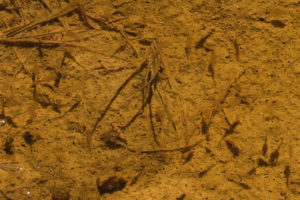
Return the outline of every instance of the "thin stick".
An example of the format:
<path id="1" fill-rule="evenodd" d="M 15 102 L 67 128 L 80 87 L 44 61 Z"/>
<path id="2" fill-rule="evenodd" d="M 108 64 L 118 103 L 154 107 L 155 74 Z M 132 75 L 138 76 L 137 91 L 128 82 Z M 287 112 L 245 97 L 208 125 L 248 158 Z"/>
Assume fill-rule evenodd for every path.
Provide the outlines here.
<path id="1" fill-rule="evenodd" d="M 133 78 L 138 74 L 147 66 L 148 62 L 149 61 L 145 60 L 138 69 L 131 74 L 118 89 L 115 93 L 115 94 L 111 99 L 109 103 L 107 105 L 104 110 L 96 120 L 95 124 L 94 125 L 90 134 L 92 135 L 95 131 L 98 125 L 104 117 L 107 112 L 120 93 L 122 91 L 132 78 Z"/>
<path id="2" fill-rule="evenodd" d="M 142 101 L 142 103 L 141 107 L 131 119 L 131 120 L 128 121 L 127 124 L 126 124 L 123 126 L 121 126 L 121 129 L 124 130 L 128 127 L 135 121 L 137 117 L 143 113 L 144 109 L 148 103 L 148 101 Z"/>
<path id="3" fill-rule="evenodd" d="M 167 106 L 164 101 L 160 92 L 158 91 L 160 90 L 156 90 L 157 93 L 159 97 L 160 101 L 160 102 L 162 105 L 163 109 L 167 116 L 168 121 L 171 123 L 172 127 L 174 130 L 175 133 L 177 129 L 176 126 L 176 125 L 173 119 L 172 118 L 172 117 L 169 111 L 168 110 Z"/>
<path id="4" fill-rule="evenodd" d="M 53 35 L 57 33 L 65 33 L 74 32 L 78 33 L 83 32 L 87 32 L 87 30 L 83 29 L 73 29 L 69 30 L 63 30 L 50 32 L 38 34 L 33 35 L 21 36 L 17 36 L 12 38 L 19 39 L 33 38 L 37 38 L 45 36 Z M 83 40 L 86 38 L 81 39 Z M 98 35 L 100 34 L 98 33 L 97 33 Z"/>
<path id="5" fill-rule="evenodd" d="M 153 95 L 153 91 L 150 85 L 148 97 L 149 111 L 149 116 L 150 124 L 153 136 L 154 141 L 160 148 L 160 144 L 157 138 L 156 130 L 155 129 L 153 119 L 153 115 L 151 103 Z"/>
<path id="6" fill-rule="evenodd" d="M 58 41 L 48 40 L 30 39 L 25 39 L 7 38 L 0 38 L 0 44 L 6 44 L 18 46 L 26 45 L 31 46 L 37 46 L 37 45 L 45 47 L 54 47 L 62 45 L 68 46 L 79 47 L 84 47 L 84 46 L 66 41 Z"/>
<path id="7" fill-rule="evenodd" d="M 184 150 L 193 148 L 194 147 L 201 144 L 204 141 L 202 140 L 200 141 L 199 141 L 191 145 L 189 145 L 181 147 L 170 149 L 162 149 L 152 150 L 148 150 L 140 151 L 140 153 L 151 153 L 166 152 L 184 151 Z M 200 146 L 204 148 L 206 147 Z"/>
<path id="8" fill-rule="evenodd" d="M 108 57 L 112 57 L 124 60 L 124 59 L 115 56 L 105 55 L 105 54 L 89 48 L 85 46 L 71 42 L 67 41 L 58 41 L 48 40 L 30 39 L 25 39 L 7 38 L 0 38 L 0 44 L 5 44 L 17 46 L 35 46 L 47 48 L 52 48 L 61 46 L 61 45 L 69 47 L 74 47 L 81 48 L 87 51 L 104 56 Z"/>
<path id="9" fill-rule="evenodd" d="M 81 2 L 76 0 L 60 10 L 52 14 L 41 19 L 38 19 L 34 21 L 30 22 L 26 24 L 15 27 L 9 28 L 9 29 L 4 31 L 4 33 L 6 36 L 7 37 L 11 37 L 17 34 L 26 30 L 29 30 L 37 26 L 37 25 L 45 23 L 53 20 L 57 18 L 68 14 L 79 8 Z"/>

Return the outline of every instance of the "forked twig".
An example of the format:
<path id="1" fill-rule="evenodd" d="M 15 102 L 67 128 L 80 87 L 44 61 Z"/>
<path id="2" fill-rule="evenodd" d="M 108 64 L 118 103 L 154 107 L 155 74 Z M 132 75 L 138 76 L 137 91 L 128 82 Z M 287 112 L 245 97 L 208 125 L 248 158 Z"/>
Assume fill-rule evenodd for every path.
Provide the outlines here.
<path id="1" fill-rule="evenodd" d="M 113 102 L 114 102 L 121 92 L 130 81 L 133 78 L 138 74 L 148 65 L 148 62 L 149 61 L 145 60 L 136 71 L 133 72 L 123 83 L 117 90 L 114 95 L 111 99 L 107 105 L 101 113 L 100 115 L 96 120 L 95 124 L 94 124 L 92 129 L 90 133 L 86 133 L 89 134 L 86 136 L 90 137 L 92 136 L 96 129 L 98 125 L 104 117 L 111 106 Z"/>
<path id="2" fill-rule="evenodd" d="M 148 98 L 147 100 L 143 100 L 142 103 L 142 104 L 140 108 L 133 116 L 125 125 L 120 127 L 123 131 L 124 130 L 128 127 L 135 121 L 137 117 L 143 113 L 144 109 L 147 105 L 149 101 Z"/>

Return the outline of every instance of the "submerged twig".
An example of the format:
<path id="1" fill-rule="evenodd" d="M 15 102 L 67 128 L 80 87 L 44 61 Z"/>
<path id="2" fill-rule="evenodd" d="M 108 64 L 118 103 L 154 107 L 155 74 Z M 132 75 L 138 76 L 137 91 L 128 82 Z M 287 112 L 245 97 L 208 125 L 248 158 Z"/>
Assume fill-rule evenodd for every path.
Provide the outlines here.
<path id="1" fill-rule="evenodd" d="M 191 145 L 188 145 L 181 147 L 170 149 L 165 149 L 149 150 L 144 150 L 139 153 L 149 153 L 147 154 L 152 153 L 167 152 L 169 152 L 184 151 L 188 149 L 190 149 L 196 146 L 201 144 L 204 141 L 203 140 L 199 141 Z M 206 147 L 201 146 L 204 148 Z"/>
<path id="2" fill-rule="evenodd" d="M 96 120 L 96 121 L 93 126 L 91 132 L 87 133 L 87 140 L 89 145 L 90 145 L 89 142 L 98 125 L 102 120 L 111 106 L 113 102 L 114 102 L 121 92 L 130 81 L 133 78 L 138 74 L 148 65 L 148 61 L 146 60 L 145 60 L 136 71 L 133 72 L 123 83 L 117 90 L 114 95 L 111 99 L 107 105 L 101 113 L 100 115 Z"/>
<path id="3" fill-rule="evenodd" d="M 17 34 L 26 30 L 29 30 L 37 26 L 37 25 L 45 23 L 53 20 L 57 18 L 68 14 L 74 11 L 79 8 L 80 4 L 83 4 L 79 2 L 81 1 L 75 0 L 77 1 L 74 1 L 67 6 L 56 12 L 45 17 L 44 18 L 35 20 L 23 25 L 18 26 L 10 28 L 9 29 L 4 31 L 5 36 L 7 37 L 11 37 Z"/>
<path id="4" fill-rule="evenodd" d="M 106 57 L 114 57 L 119 59 L 123 59 L 115 56 L 107 55 L 98 51 L 94 50 L 90 48 L 79 44 L 74 42 L 66 41 L 59 41 L 49 40 L 29 39 L 9 38 L 0 38 L 0 44 L 6 44 L 14 46 L 24 46 L 31 47 L 36 46 L 40 48 L 42 47 L 45 48 L 55 48 L 61 46 L 71 47 L 80 48 L 87 51 L 92 53 L 99 54 Z"/>

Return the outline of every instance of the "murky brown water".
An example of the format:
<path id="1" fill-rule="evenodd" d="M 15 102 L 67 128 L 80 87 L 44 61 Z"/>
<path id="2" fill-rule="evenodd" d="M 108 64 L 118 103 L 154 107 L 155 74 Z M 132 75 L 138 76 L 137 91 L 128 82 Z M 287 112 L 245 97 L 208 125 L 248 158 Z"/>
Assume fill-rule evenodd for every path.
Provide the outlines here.
<path id="1" fill-rule="evenodd" d="M 17 1 L 0 0 L 0 126 L 0 199 L 68 200 L 127 199 L 207 200 L 220 199 L 298 199 L 300 195 L 299 159 L 300 103 L 299 93 L 300 83 L 299 35 L 300 31 L 300 3 L 294 0 L 282 1 L 211 0 L 197 1 L 141 1 L 107 0 L 77 1 L 42 0 L 38 1 Z"/>

